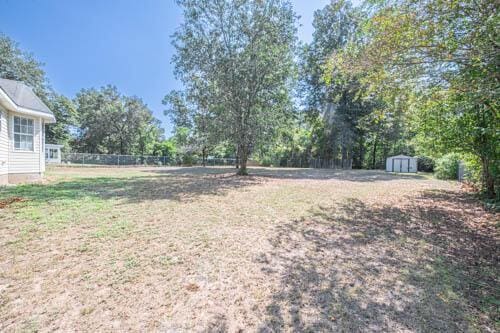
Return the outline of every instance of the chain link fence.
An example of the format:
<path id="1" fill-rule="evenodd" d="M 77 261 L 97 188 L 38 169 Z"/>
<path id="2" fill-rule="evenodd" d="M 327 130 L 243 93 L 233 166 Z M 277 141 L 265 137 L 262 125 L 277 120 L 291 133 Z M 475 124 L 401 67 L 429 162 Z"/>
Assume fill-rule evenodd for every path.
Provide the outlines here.
<path id="1" fill-rule="evenodd" d="M 61 163 L 68 165 L 86 165 L 109 166 L 203 166 L 203 159 L 192 159 L 188 164 L 184 163 L 179 159 L 175 159 L 164 156 L 148 156 L 126 155 L 94 154 L 82 153 L 61 153 Z M 321 159 L 319 158 L 296 158 L 294 159 L 278 159 L 263 166 L 280 167 L 305 168 L 342 169 L 352 169 L 352 160 Z M 205 166 L 235 166 L 237 161 L 235 158 L 210 158 L 205 159 Z M 254 166 L 260 165 L 254 161 L 249 161 L 247 165 Z"/>
<path id="2" fill-rule="evenodd" d="M 285 158 L 281 159 L 278 159 L 269 164 L 269 166 L 281 167 L 304 168 L 310 168 L 333 169 L 345 169 L 349 170 L 352 169 L 352 160 L 333 159 L 311 158 L 296 158 L 290 159 Z"/>
<path id="3" fill-rule="evenodd" d="M 168 157 L 160 156 L 145 156 L 123 155 L 93 154 L 83 153 L 61 153 L 61 163 L 71 165 L 92 165 L 115 166 L 140 166 L 144 165 L 151 166 L 155 165 L 160 166 L 169 165 L 173 162 Z"/>
<path id="4" fill-rule="evenodd" d="M 96 154 L 82 153 L 61 153 L 61 163 L 68 165 L 87 165 L 110 166 L 180 166 L 185 165 L 196 166 L 204 164 L 202 159 L 196 159 L 190 160 L 189 164 L 185 164 L 179 159 L 175 159 L 164 156 L 150 156 L 128 155 Z M 205 165 L 210 166 L 228 166 L 235 165 L 237 159 L 231 158 L 210 158 L 205 160 Z"/>

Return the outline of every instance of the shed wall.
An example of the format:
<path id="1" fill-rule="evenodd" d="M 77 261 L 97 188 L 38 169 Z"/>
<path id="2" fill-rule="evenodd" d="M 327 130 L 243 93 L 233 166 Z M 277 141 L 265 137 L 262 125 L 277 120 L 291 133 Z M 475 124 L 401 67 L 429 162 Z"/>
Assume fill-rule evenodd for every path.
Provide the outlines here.
<path id="1" fill-rule="evenodd" d="M 411 157 L 405 157 L 393 156 L 386 159 L 386 171 L 389 172 L 399 172 L 408 173 L 408 172 L 412 173 L 416 173 L 417 171 L 417 158 Z M 407 159 L 409 162 L 409 171 L 405 160 L 403 169 L 401 171 L 397 170 L 393 170 L 393 162 L 398 163 L 400 159 Z"/>

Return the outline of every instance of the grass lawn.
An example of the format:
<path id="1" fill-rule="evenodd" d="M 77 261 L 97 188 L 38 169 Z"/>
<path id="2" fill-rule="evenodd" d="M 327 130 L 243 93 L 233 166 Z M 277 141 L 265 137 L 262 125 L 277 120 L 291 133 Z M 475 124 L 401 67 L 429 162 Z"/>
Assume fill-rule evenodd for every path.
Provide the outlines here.
<path id="1" fill-rule="evenodd" d="M 253 168 L 249 177 L 236 177 L 231 168 L 55 168 L 48 171 L 45 184 L 0 187 L 0 260 L 0 331 L 61 331 L 264 332 L 328 332 L 332 331 L 417 332 L 498 331 L 500 327 L 499 245 L 498 216 L 484 211 L 479 203 L 454 183 L 435 180 L 423 175 L 396 175 L 375 171 L 350 171 Z"/>

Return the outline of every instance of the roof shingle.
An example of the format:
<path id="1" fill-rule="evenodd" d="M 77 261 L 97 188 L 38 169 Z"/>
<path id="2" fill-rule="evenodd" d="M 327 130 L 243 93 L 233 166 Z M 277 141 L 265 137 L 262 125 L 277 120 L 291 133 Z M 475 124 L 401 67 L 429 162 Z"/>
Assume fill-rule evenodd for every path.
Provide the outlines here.
<path id="1" fill-rule="evenodd" d="M 17 106 L 40 112 L 52 115 L 54 114 L 51 111 L 40 99 L 32 90 L 30 87 L 21 82 L 7 79 L 0 78 L 0 87 Z"/>

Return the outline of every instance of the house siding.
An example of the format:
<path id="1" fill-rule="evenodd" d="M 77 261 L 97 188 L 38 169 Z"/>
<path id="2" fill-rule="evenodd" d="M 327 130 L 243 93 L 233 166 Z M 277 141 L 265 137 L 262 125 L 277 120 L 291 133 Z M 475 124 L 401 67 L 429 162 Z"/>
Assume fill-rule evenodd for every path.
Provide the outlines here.
<path id="1" fill-rule="evenodd" d="M 8 157 L 9 159 L 8 153 L 9 149 L 8 138 L 8 128 L 9 130 L 8 121 L 8 113 L 5 109 L 0 106 L 0 176 L 8 174 Z M 1 179 L 5 179 L 5 177 L 0 177 L 0 183 L 2 183 Z"/>
<path id="2" fill-rule="evenodd" d="M 46 168 L 45 153 L 45 123 L 43 119 L 39 119 L 40 125 L 40 135 L 39 139 L 40 145 L 39 157 L 40 173 L 44 173 Z"/>
<path id="3" fill-rule="evenodd" d="M 9 136 L 8 149 L 9 153 L 8 162 L 8 174 L 31 173 L 42 173 L 44 168 L 44 158 L 42 138 L 41 123 L 39 118 L 28 117 L 24 115 L 10 112 L 9 117 L 9 130 L 8 132 Z M 18 116 L 33 119 L 34 121 L 34 151 L 14 151 L 14 143 L 13 128 L 14 116 Z"/>

